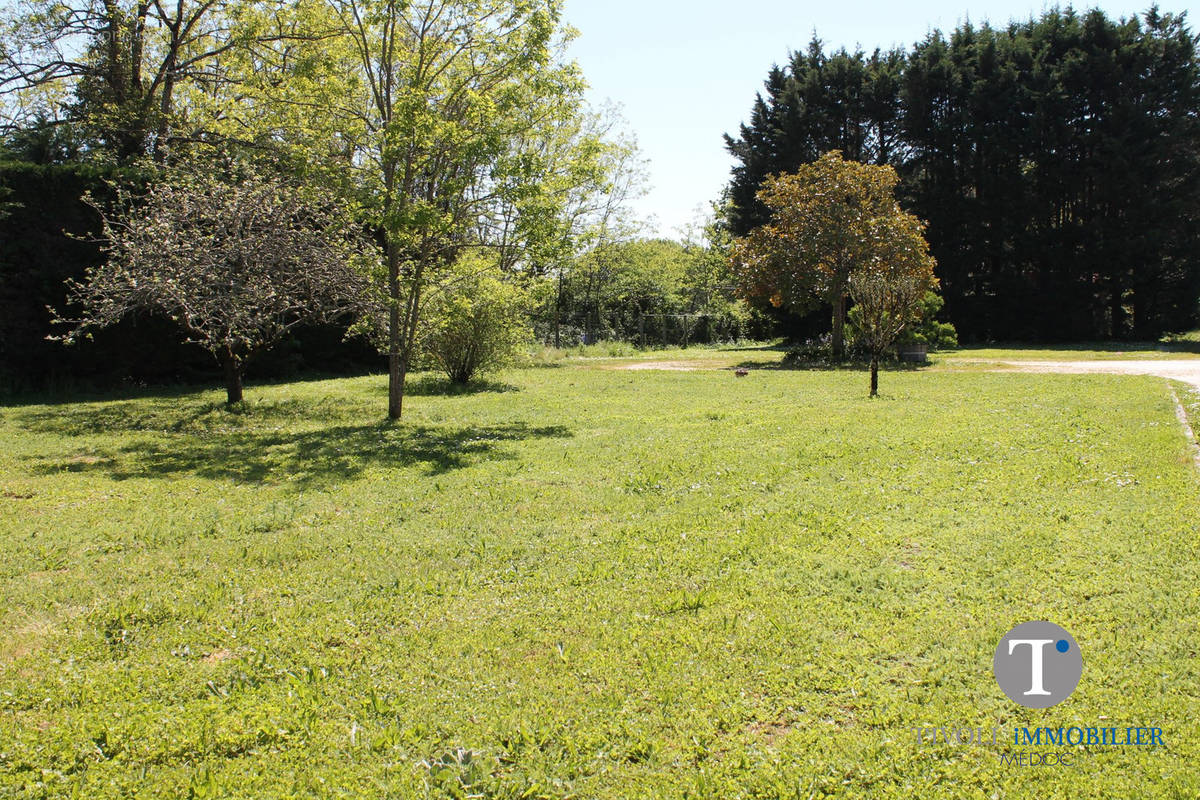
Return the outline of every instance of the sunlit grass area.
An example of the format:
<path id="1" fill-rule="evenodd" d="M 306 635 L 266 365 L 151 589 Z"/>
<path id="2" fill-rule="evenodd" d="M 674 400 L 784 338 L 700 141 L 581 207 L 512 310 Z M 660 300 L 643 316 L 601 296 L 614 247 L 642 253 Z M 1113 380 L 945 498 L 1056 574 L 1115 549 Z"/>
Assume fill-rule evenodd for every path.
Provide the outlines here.
<path id="1" fill-rule="evenodd" d="M 1032 346 L 971 346 L 936 354 L 936 361 L 950 361 L 964 359 L 981 361 L 1054 360 L 1060 361 L 1193 359 L 1200 358 L 1200 341 L 1188 335 L 1161 342 L 1148 342 L 1084 343 L 1076 345 Z"/>
<path id="2" fill-rule="evenodd" d="M 604 368 L 611 362 L 564 359 L 561 367 L 514 370 L 467 391 L 451 392 L 431 375 L 418 379 L 400 424 L 384 423 L 385 379 L 374 377 L 248 387 L 245 407 L 229 412 L 215 390 L 0 407 L 0 795 L 22 797 L 790 797 L 1196 797 L 1200 792 L 1198 481 L 1163 378 L 895 371 L 883 376 L 881 400 L 867 400 L 865 375 L 852 371 L 634 371 Z M 913 726 L 1161 726 L 1164 749 L 1082 749 L 1073 769 L 1002 766 L 998 748 L 917 744 Z M 1002 695 L 990 672 L 995 642 L 1018 621 L 1049 619 L 1071 630 L 1085 655 L 1084 677 L 1072 698 L 1046 712 L 1021 709 Z M 780 351 L 691 349 L 648 357 L 772 363 Z"/>

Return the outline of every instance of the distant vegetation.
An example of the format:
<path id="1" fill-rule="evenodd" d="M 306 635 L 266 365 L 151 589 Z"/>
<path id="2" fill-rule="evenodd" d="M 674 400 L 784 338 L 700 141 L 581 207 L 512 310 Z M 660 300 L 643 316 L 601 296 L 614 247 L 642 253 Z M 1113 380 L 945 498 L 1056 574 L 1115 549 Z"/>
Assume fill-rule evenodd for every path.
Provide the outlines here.
<path id="1" fill-rule="evenodd" d="M 118 192 L 143 195 L 174 169 L 194 163 L 225 181 L 248 171 L 335 195 L 379 248 L 377 268 L 363 272 L 383 304 L 357 324 L 289 318 L 282 342 L 243 364 L 251 377 L 390 369 L 389 412 L 399 414 L 406 372 L 439 359 L 428 337 L 447 326 L 429 316 L 467 301 L 453 295 L 474 284 L 455 278 L 459 263 L 486 255 L 521 306 L 503 313 L 526 321 L 529 335 L 506 338 L 560 349 L 618 340 L 644 348 L 781 336 L 837 344 L 843 332 L 827 309 L 777 306 L 739 286 L 728 259 L 731 242 L 767 220 L 767 208 L 755 197 L 769 174 L 790 173 L 834 149 L 851 161 L 896 167 L 900 206 L 924 221 L 944 300 L 923 303 L 926 318 L 900 336 L 933 345 L 963 340 L 1154 339 L 1195 325 L 1200 294 L 1198 101 L 1200 84 L 1194 41 L 1181 16 L 1154 11 L 1123 21 L 1060 9 L 1005 28 L 962 26 L 948 36 L 935 31 L 907 52 L 827 52 L 817 41 L 772 71 L 746 125 L 728 143 L 738 162 L 727 194 L 679 242 L 645 239 L 626 202 L 640 190 L 643 169 L 636 148 L 612 111 L 581 106 L 582 77 L 559 48 L 567 36 L 557 0 L 520 5 L 496 28 L 501 0 L 461 3 L 455 15 L 422 14 L 440 3 L 394 6 L 372 0 L 307 0 L 284 8 L 255 2 L 169 6 L 33 1 L 0 14 L 0 298 L 0 389 L 180 381 L 213 375 L 208 356 L 161 316 L 141 307 L 72 349 L 51 342 L 51 307 L 74 318 L 63 281 L 80 279 L 104 259 L 99 216 Z M 452 42 L 487 42 L 467 58 Z"/>
<path id="2" fill-rule="evenodd" d="M 727 143 L 737 162 L 729 194 L 728 220 L 733 233 L 743 236 L 768 219 L 768 209 L 756 196 L 768 174 L 793 171 L 830 150 L 840 150 L 848 160 L 893 165 L 901 175 L 900 196 L 904 207 L 926 221 L 948 316 L 965 340 L 1057 341 L 1137 338 L 1151 341 L 1166 332 L 1193 329 L 1200 311 L 1200 78 L 1194 37 L 1183 16 L 1152 9 L 1141 16 L 1113 20 L 1098 10 L 1080 11 L 1053 8 L 1038 18 L 997 27 L 965 23 L 948 33 L 935 30 L 908 51 L 828 52 L 817 39 L 769 71 L 747 122 Z"/>

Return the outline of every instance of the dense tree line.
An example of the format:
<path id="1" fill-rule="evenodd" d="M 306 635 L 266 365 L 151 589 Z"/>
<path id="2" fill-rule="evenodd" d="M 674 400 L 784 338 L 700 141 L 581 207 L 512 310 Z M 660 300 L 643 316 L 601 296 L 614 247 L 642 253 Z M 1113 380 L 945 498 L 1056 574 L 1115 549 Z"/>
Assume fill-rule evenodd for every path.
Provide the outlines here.
<path id="1" fill-rule="evenodd" d="M 705 239 L 681 243 L 669 239 L 633 239 L 600 243 L 563 265 L 552 281 L 540 287 L 533 315 L 537 336 L 548 344 L 565 347 L 616 339 L 646 346 L 725 341 L 767 335 L 770 322 L 755 314 L 750 307 L 734 298 L 735 288 L 722 245 Z M 719 235 L 709 227 L 708 236 Z"/>
<path id="2" fill-rule="evenodd" d="M 746 123 L 726 144 L 737 160 L 729 190 L 729 226 L 743 236 L 769 217 L 755 195 L 768 175 L 791 171 L 830 150 L 841 150 L 847 159 L 894 166 L 900 172 L 903 203 L 926 221 L 949 317 L 966 339 L 1060 340 L 1090 338 L 1147 338 L 1196 325 L 1200 294 L 1197 216 L 1200 211 L 1200 75 L 1195 38 L 1182 17 L 1152 9 L 1140 17 L 1112 20 L 1099 10 L 1079 14 L 1068 8 L 1001 28 L 963 24 L 948 36 L 936 30 L 908 51 L 827 53 L 818 40 L 771 71 Z"/>
<path id="3" fill-rule="evenodd" d="M 16 214 L 6 223 L 0 293 L 15 297 L 21 321 L 0 342 L 0 371 L 11 386 L 29 382 L 39 363 L 22 361 L 23 343 L 42 353 L 47 334 L 76 339 L 51 325 L 44 306 L 55 305 L 62 323 L 105 332 L 149 314 L 168 318 L 230 366 L 230 402 L 245 360 L 312 322 L 331 321 L 328 290 L 349 284 L 346 280 L 307 284 L 292 274 L 300 263 L 313 274 L 312 254 L 322 252 L 306 227 L 325 212 L 352 215 L 366 248 L 358 272 L 364 284 L 350 329 L 387 357 L 390 418 L 400 417 L 406 376 L 425 357 L 438 308 L 491 309 L 490 302 L 451 302 L 452 296 L 483 285 L 456 269 L 462 260 L 478 257 L 524 291 L 609 236 L 609 221 L 636 172 L 631 141 L 615 132 L 611 116 L 585 107 L 580 69 L 564 54 L 572 33 L 563 23 L 561 0 L 415 0 L 303 0 L 285 5 L 265 0 L 182 0 L 167 7 L 125 0 L 29 0 L 0 9 L 0 191 L 23 210 L 43 207 L 36 188 L 21 177 L 50 164 L 63 179 L 62 211 L 52 211 L 37 225 L 58 233 L 52 246 L 74 254 L 59 265 L 43 262 Z M 239 193 L 246 176 L 262 176 L 262 186 L 320 199 L 301 220 L 279 209 L 288 244 L 272 240 L 272 225 L 253 223 L 231 239 L 224 218 L 253 219 Z M 125 185 L 125 170 L 138 171 L 146 209 L 181 173 L 214 177 L 210 192 L 174 185 L 189 207 L 209 207 L 215 197 L 233 198 L 230 213 L 213 213 L 194 226 L 137 210 L 137 189 Z M 153 243 L 186 232 L 166 262 Z M 107 272 L 98 266 L 102 251 L 120 263 Z M 59 286 L 76 279 L 65 307 Z M 94 203 L 73 192 L 94 188 Z M 195 268 L 168 276 L 184 260 Z M 197 315 L 219 325 L 194 325 Z M 115 209 L 109 196 L 126 197 Z"/>

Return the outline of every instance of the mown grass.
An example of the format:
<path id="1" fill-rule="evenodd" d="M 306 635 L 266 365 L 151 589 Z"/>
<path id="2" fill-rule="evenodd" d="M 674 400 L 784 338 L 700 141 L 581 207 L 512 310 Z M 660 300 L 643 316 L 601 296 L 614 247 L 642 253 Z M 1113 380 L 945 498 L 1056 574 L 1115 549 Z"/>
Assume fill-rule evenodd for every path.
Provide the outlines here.
<path id="1" fill-rule="evenodd" d="M 886 373 L 882 400 L 867 401 L 864 375 L 847 371 L 633 372 L 587 367 L 512 371 L 476 391 L 454 394 L 426 378 L 399 425 L 382 422 L 385 382 L 377 377 L 248 388 L 245 408 L 225 411 L 216 392 L 0 407 L 0 795 L 23 797 L 817 797 L 1196 797 L 1200 792 L 1198 482 L 1162 378 L 923 372 Z M 993 748 L 917 745 L 912 726 L 1161 726 L 1165 749 L 1086 749 L 1072 768 L 1008 768 Z M 1075 695 L 1049 711 L 1025 711 L 1004 698 L 990 675 L 994 645 L 1016 622 L 1049 618 L 1070 630 L 1083 648 L 1086 671 Z"/>
<path id="2" fill-rule="evenodd" d="M 1182 406 L 1189 423 L 1193 437 L 1200 436 L 1200 387 L 1186 382 L 1174 381 L 1176 396 Z M 1193 441 L 1195 445 L 1200 446 L 1200 442 Z"/>
<path id="3" fill-rule="evenodd" d="M 1039 360 L 1070 361 L 1119 360 L 1171 360 L 1200 358 L 1200 341 L 1181 340 L 1161 343 L 1087 343 L 1070 346 L 970 346 L 933 354 L 933 361 L 950 361 L 966 359 L 977 361 L 1008 361 Z"/>

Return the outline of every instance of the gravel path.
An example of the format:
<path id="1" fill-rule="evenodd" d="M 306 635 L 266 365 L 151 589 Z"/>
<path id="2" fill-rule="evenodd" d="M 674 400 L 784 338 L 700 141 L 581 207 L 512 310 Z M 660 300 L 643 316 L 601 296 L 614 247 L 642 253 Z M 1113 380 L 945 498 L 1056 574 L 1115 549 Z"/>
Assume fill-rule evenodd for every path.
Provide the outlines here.
<path id="1" fill-rule="evenodd" d="M 1153 375 L 1187 382 L 1200 389 L 1200 358 L 1186 360 L 1155 360 L 1067 361 L 998 361 L 1015 371 L 1029 372 L 1125 374 L 1130 375 Z"/>

